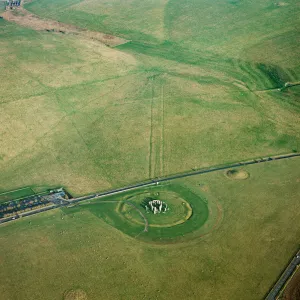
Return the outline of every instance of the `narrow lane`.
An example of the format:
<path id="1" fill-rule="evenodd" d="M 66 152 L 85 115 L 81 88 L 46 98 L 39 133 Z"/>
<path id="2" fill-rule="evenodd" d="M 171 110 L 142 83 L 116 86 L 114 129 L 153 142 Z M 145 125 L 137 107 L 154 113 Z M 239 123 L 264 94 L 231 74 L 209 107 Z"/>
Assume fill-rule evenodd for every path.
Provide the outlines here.
<path id="1" fill-rule="evenodd" d="M 296 270 L 298 265 L 300 265 L 300 249 L 298 252 L 293 258 L 276 283 L 275 284 L 265 299 L 266 300 L 276 300 L 279 295 L 280 292 L 283 288 L 289 279 L 293 274 L 295 270 Z"/>
<path id="2" fill-rule="evenodd" d="M 292 158 L 296 157 L 300 157 L 300 153 L 291 153 L 291 154 L 271 156 L 262 158 L 254 159 L 247 161 L 241 162 L 220 166 L 215 166 L 208 168 L 190 172 L 153 179 L 140 183 L 132 185 L 99 193 L 97 193 L 71 199 L 60 205 L 55 205 L 34 210 L 29 212 L 23 213 L 20 217 L 16 216 L 7 218 L 0 220 L 0 225 L 7 222 L 16 220 L 20 218 L 36 214 L 53 209 L 70 205 L 71 204 L 78 203 L 82 201 L 105 197 L 106 196 L 113 195 L 133 190 L 140 188 L 159 184 L 165 182 L 187 177 L 209 173 L 224 170 L 262 163 Z"/>

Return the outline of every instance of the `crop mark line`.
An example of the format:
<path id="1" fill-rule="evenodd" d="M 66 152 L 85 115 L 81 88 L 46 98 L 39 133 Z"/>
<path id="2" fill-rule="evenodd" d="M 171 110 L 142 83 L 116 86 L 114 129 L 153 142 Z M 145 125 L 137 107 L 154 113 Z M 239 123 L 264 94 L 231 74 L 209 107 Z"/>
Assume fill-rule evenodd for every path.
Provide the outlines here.
<path id="1" fill-rule="evenodd" d="M 91 103 L 92 103 L 97 100 L 101 99 L 101 97 L 104 97 L 110 94 L 116 90 L 121 88 L 125 85 L 126 85 L 127 82 L 125 82 L 121 84 L 112 88 L 112 89 L 107 92 L 97 96 L 98 97 L 95 97 L 91 99 L 83 105 L 82 105 L 77 109 L 80 110 L 87 108 Z"/>
<path id="2" fill-rule="evenodd" d="M 5 162 L 10 162 L 14 160 L 23 154 L 30 149 L 34 148 L 34 147 L 40 143 L 40 141 L 53 131 L 56 127 L 58 127 L 61 122 L 66 118 L 66 115 L 63 116 L 63 117 L 46 132 L 41 136 L 37 138 L 35 143 L 28 147 L 27 147 L 24 149 L 19 153 L 10 159 Z"/>
<path id="3" fill-rule="evenodd" d="M 133 209 L 137 211 L 143 220 L 144 222 L 144 230 L 136 236 L 136 237 L 140 235 L 143 232 L 148 232 L 149 224 L 148 220 L 141 210 L 134 204 L 132 202 L 121 200 L 102 200 L 104 201 L 94 203 L 90 203 L 90 202 L 79 204 L 82 205 L 98 204 L 109 203 L 122 203 L 127 204 L 133 208 Z"/>
<path id="4" fill-rule="evenodd" d="M 137 206 L 132 203 L 128 201 L 124 202 L 127 204 L 128 204 L 134 208 L 140 215 L 143 219 L 145 223 L 144 232 L 148 232 L 148 230 L 149 224 L 147 219 L 144 214 L 143 214 L 141 210 L 139 210 Z"/>
<path id="5" fill-rule="evenodd" d="M 150 129 L 149 146 L 149 178 L 152 178 L 152 160 L 153 142 L 153 115 L 154 97 L 154 93 L 153 78 L 151 79 L 152 83 L 151 85 L 152 93 L 151 101 L 150 118 Z"/>
<path id="6" fill-rule="evenodd" d="M 0 100 L 0 105 L 15 103 L 15 102 L 22 101 L 30 100 L 32 98 L 46 95 L 50 93 L 51 93 L 53 92 L 46 91 L 44 92 L 39 93 L 31 95 L 30 95 L 24 98 L 15 99 L 10 101 L 5 101 L 1 102 Z"/>
<path id="7" fill-rule="evenodd" d="M 161 92 L 161 100 L 162 112 L 161 120 L 162 118 L 161 125 L 161 151 L 160 156 L 161 172 L 160 176 L 164 176 L 164 111 L 165 107 L 164 100 L 164 85 L 162 85 Z"/>
<path id="8" fill-rule="evenodd" d="M 151 113 L 150 141 L 149 167 L 149 178 L 155 178 L 163 176 L 164 170 L 164 110 L 164 89 L 163 85 L 157 86 L 157 90 L 155 90 L 155 86 L 153 82 L 155 78 L 152 78 L 152 84 Z M 155 92 L 157 95 L 156 97 Z"/>
<path id="9" fill-rule="evenodd" d="M 74 118 L 69 118 L 80 139 L 81 139 L 85 146 L 87 150 L 90 154 L 91 157 L 94 162 L 94 164 L 95 162 L 98 168 L 99 166 L 100 165 L 96 163 L 96 157 L 94 153 L 89 147 L 87 143 L 83 137 L 83 136 L 77 127 L 73 119 Z M 102 171 L 105 175 L 108 180 L 109 178 L 110 184 L 112 181 L 109 175 L 103 170 L 103 168 L 102 167 L 101 169 Z"/>
<path id="10" fill-rule="evenodd" d="M 96 158 L 94 152 L 91 150 L 86 142 L 83 137 L 76 125 L 72 117 L 70 117 L 64 107 L 63 106 L 64 113 L 65 111 L 67 118 L 68 116 L 70 120 L 72 124 L 72 125 L 76 131 L 77 133 L 77 134 L 82 141 L 86 147 L 87 150 L 90 155 L 91 158 L 94 162 L 98 168 L 100 168 L 103 173 L 110 182 L 111 183 L 112 181 L 110 177 L 103 169 L 104 168 L 99 167 L 99 165 L 100 164 L 96 163 Z M 57 94 L 56 95 L 56 100 L 59 106 L 59 98 Z"/>

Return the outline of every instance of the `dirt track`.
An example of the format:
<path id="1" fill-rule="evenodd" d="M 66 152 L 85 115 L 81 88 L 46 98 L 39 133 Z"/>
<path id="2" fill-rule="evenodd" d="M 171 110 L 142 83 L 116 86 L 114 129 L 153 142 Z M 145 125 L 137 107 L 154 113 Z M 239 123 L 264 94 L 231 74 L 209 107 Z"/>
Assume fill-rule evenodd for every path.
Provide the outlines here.
<path id="1" fill-rule="evenodd" d="M 275 284 L 270 291 L 265 300 L 278 300 L 276 299 L 284 300 L 282 299 L 289 300 L 299 300 L 300 291 L 299 288 L 299 277 L 300 255 L 300 250 L 299 250 L 292 259 L 289 264 L 279 278 Z M 292 278 L 284 292 L 282 296 L 280 294 L 285 285 L 290 279 L 291 278 Z M 296 270 L 297 272 L 294 277 L 293 275 Z"/>
<path id="2" fill-rule="evenodd" d="M 284 300 L 295 300 L 300 299 L 300 269 L 299 267 L 296 273 L 288 284 L 281 298 L 279 299 Z"/>
<path id="3" fill-rule="evenodd" d="M 98 41 L 108 46 L 113 47 L 127 42 L 129 41 L 121 38 L 106 34 L 100 32 L 87 30 L 71 25 L 48 19 L 42 19 L 35 15 L 29 12 L 21 6 L 22 7 L 17 7 L 12 10 L 8 9 L 2 15 L 3 18 L 8 21 L 17 23 L 19 25 L 30 28 L 35 30 L 53 32 L 64 34 L 70 34 L 79 35 L 86 38 Z"/>

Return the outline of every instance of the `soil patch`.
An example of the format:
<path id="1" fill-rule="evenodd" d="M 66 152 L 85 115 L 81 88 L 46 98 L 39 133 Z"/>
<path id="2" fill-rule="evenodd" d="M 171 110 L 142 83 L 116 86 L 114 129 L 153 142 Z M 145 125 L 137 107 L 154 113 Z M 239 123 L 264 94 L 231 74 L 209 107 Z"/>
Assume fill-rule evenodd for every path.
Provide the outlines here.
<path id="1" fill-rule="evenodd" d="M 295 274 L 289 282 L 284 291 L 283 292 L 282 296 L 278 299 L 283 300 L 299 300 L 300 298 L 300 269 L 299 267 Z"/>
<path id="2" fill-rule="evenodd" d="M 231 179 L 239 180 L 243 180 L 249 178 L 249 176 L 250 176 L 248 172 L 244 170 L 233 169 L 226 171 L 226 176 Z"/>
<path id="3" fill-rule="evenodd" d="M 279 2 L 275 4 L 279 7 L 286 6 L 289 4 L 285 2 Z"/>
<path id="4" fill-rule="evenodd" d="M 75 290 L 71 290 L 67 291 L 64 295 L 64 300 L 86 300 L 88 299 L 87 295 L 83 290 L 77 289 Z"/>
<path id="5" fill-rule="evenodd" d="M 52 20 L 48 19 L 42 19 L 37 16 L 32 14 L 22 7 L 19 7 L 12 10 L 6 10 L 2 15 L 3 18 L 8 21 L 17 23 L 19 25 L 30 28 L 35 30 L 68 34 L 73 34 L 82 36 L 90 39 L 99 41 L 107 46 L 114 47 L 128 42 L 128 40 L 114 36 L 95 31 L 92 31 L 80 28 L 73 25 L 67 24 Z"/>

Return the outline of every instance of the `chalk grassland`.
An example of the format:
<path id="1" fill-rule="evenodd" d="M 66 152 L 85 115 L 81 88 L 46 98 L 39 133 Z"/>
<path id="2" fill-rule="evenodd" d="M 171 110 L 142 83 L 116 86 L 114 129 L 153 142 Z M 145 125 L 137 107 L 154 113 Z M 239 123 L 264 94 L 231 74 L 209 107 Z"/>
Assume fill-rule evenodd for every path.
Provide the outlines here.
<path id="1" fill-rule="evenodd" d="M 123 36 L 134 41 L 146 42 L 159 45 L 162 41 L 170 41 L 186 49 L 199 50 L 199 56 L 206 58 L 215 54 L 221 54 L 228 58 L 256 61 L 279 64 L 293 68 L 300 65 L 297 58 L 299 51 L 296 42 L 299 38 L 299 34 L 295 29 L 295 25 L 299 22 L 297 17 L 299 9 L 299 4 L 297 0 L 290 0 L 283 2 L 275 2 L 271 0 L 263 1 L 230 1 L 218 0 L 213 2 L 180 0 L 163 1 L 159 0 L 153 1 L 116 0 L 108 2 L 103 0 L 86 0 L 50 1 L 42 0 L 40 1 L 33 1 L 26 5 L 29 10 L 43 17 L 49 17 L 65 22 L 96 30 L 108 32 Z M 246 67 L 250 72 L 251 64 Z"/>
<path id="2" fill-rule="evenodd" d="M 81 27 L 121 36 L 132 41 L 116 48 L 109 48 L 91 39 L 64 34 L 37 32 L 0 20 L 0 79 L 1 85 L 0 172 L 1 192 L 27 186 L 65 186 L 74 195 L 117 187 L 145 179 L 226 162 L 299 150 L 300 121 L 299 86 L 280 92 L 275 89 L 287 82 L 299 81 L 299 56 L 297 26 L 298 2 L 294 0 L 277 3 L 273 1 L 152 1 L 46 1 L 31 1 L 26 8 L 42 17 L 52 18 Z M 112 214 L 116 207 L 115 203 L 99 204 L 94 207 L 49 212 L 0 227 L 0 299 L 61 299 L 65 291 L 78 288 L 84 290 L 90 299 L 171 299 L 239 299 L 262 299 L 299 245 L 299 229 L 295 225 L 299 219 L 299 163 L 296 159 L 246 167 L 250 178 L 243 180 L 228 179 L 222 172 L 180 180 L 179 184 L 201 193 L 221 204 L 224 217 L 217 229 L 199 239 L 187 240 L 185 244 L 151 245 L 122 233 Z M 144 229 L 141 225 L 128 234 L 135 237 Z"/>
<path id="3" fill-rule="evenodd" d="M 0 299 L 61 299 L 66 290 L 79 289 L 86 291 L 89 300 L 108 299 L 141 299 L 145 297 L 151 299 L 200 299 L 262 299 L 293 254 L 298 249 L 300 229 L 295 225 L 300 216 L 299 189 L 299 164 L 297 159 L 250 166 L 245 169 L 251 175 L 247 180 L 235 181 L 226 177 L 222 171 L 178 181 L 195 192 L 204 193 L 208 200 L 215 199 L 221 204 L 223 211 L 223 219 L 218 229 L 203 237 L 177 244 L 157 245 L 142 242 L 127 235 L 113 227 L 114 219 L 109 218 L 109 212 L 114 210 L 116 205 L 112 203 L 94 205 L 96 210 L 77 209 L 68 213 L 58 210 L 24 219 L 0 227 L 1 256 L 0 289 Z M 102 216 L 98 215 L 101 210 Z"/>
<path id="4" fill-rule="evenodd" d="M 163 43 L 159 47 L 134 41 L 113 49 L 91 40 L 67 35 L 34 31 L 0 20 L 2 33 L 0 37 L 1 118 L 2 122 L 1 131 L 0 167 L 1 192 L 25 186 L 64 186 L 74 194 L 88 193 L 124 185 L 145 179 L 221 163 L 264 155 L 299 150 L 299 90 L 296 86 L 281 93 L 277 91 L 256 91 L 282 84 L 274 76 L 256 68 L 252 63 L 244 63 L 245 71 L 235 66 L 239 61 L 228 60 L 223 56 L 215 55 L 210 59 L 173 43 Z M 292 58 L 291 54 L 287 52 L 287 59 Z"/>
<path id="5" fill-rule="evenodd" d="M 109 49 L 98 43 L 50 35 L 20 28 L 2 21 L 1 22 L 4 33 L 1 37 L 1 79 L 2 85 L 1 102 L 1 118 L 3 126 L 1 128 L 1 176 L 3 180 L 2 188 L 5 189 L 5 184 L 12 180 L 11 185 L 24 186 L 27 180 L 31 184 L 49 184 L 81 187 L 76 192 L 110 187 L 109 179 L 103 174 L 109 161 L 110 168 L 114 168 L 121 160 L 125 168 L 122 172 L 118 165 L 119 178 L 126 172 L 133 181 L 146 177 L 145 172 L 148 168 L 148 162 L 143 160 L 148 153 L 148 143 L 144 144 L 143 135 L 147 139 L 148 126 L 146 118 L 149 110 L 146 103 L 138 100 L 138 88 L 143 82 L 136 84 L 137 80 L 136 60 L 130 55 Z M 137 164 L 130 172 L 135 160 Z M 133 176 L 129 175 L 134 170 Z"/>

